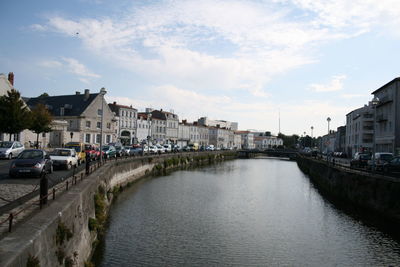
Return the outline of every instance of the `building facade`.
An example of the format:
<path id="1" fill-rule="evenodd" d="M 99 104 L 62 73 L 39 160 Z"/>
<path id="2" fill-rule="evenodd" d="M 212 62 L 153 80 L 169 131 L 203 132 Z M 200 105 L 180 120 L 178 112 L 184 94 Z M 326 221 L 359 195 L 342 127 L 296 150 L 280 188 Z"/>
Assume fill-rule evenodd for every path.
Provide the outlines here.
<path id="1" fill-rule="evenodd" d="M 374 96 L 379 98 L 379 102 L 376 108 L 375 140 L 376 144 L 376 152 L 390 152 L 400 156 L 400 93 L 399 89 L 400 85 L 400 78 L 395 78 L 372 93 Z"/>
<path id="2" fill-rule="evenodd" d="M 129 145 L 137 143 L 137 110 L 131 106 L 120 105 L 115 102 L 108 105 L 112 112 L 114 112 L 116 121 L 116 135 L 119 141 L 124 145 Z"/>
<path id="3" fill-rule="evenodd" d="M 357 152 L 370 152 L 372 151 L 374 132 L 373 125 L 374 117 L 373 108 L 370 103 L 363 107 L 356 109 L 346 115 L 345 143 L 344 152 L 349 156 L 353 156 Z"/>
<path id="4" fill-rule="evenodd" d="M 139 143 L 147 142 L 149 136 L 151 138 L 152 135 L 151 130 L 151 123 L 150 119 L 146 113 L 138 113 L 137 122 L 136 137 L 136 141 Z"/>

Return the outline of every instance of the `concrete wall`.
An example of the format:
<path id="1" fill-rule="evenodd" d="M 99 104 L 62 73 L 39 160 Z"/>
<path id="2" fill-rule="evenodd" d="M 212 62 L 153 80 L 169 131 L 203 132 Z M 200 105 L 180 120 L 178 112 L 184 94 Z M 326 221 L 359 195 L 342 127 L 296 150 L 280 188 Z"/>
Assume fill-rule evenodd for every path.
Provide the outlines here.
<path id="1" fill-rule="evenodd" d="M 354 206 L 362 208 L 367 211 L 377 214 L 394 222 L 400 222 L 400 179 L 393 178 L 380 175 L 374 175 L 366 174 L 357 171 L 340 169 L 333 166 L 329 166 L 324 162 L 314 160 L 310 158 L 299 157 L 297 160 L 298 165 L 302 171 L 308 175 L 316 187 L 335 199 L 339 200 Z"/>
<path id="2" fill-rule="evenodd" d="M 169 168 L 175 168 L 183 165 L 205 163 L 209 163 L 211 159 L 223 159 L 229 157 L 237 157 L 233 152 L 218 152 L 198 153 L 170 154 L 148 158 L 130 158 L 122 160 L 108 162 L 69 190 L 61 194 L 50 205 L 39 211 L 25 222 L 16 226 L 13 232 L 2 237 L 0 241 L 0 267 L 27 266 L 27 260 L 30 254 L 37 258 L 42 266 L 64 266 L 66 257 L 74 261 L 74 266 L 82 266 L 91 257 L 93 245 L 97 237 L 97 231 L 89 231 L 89 218 L 95 218 L 95 210 L 94 197 L 101 189 L 104 193 L 103 198 L 108 210 L 113 198 L 113 193 L 116 186 L 123 186 L 154 172 L 159 172 Z M 61 244 L 56 240 L 60 235 L 60 229 L 71 232 L 72 236 Z M 59 264 L 57 253 L 59 256 L 61 250 L 63 263 Z"/>

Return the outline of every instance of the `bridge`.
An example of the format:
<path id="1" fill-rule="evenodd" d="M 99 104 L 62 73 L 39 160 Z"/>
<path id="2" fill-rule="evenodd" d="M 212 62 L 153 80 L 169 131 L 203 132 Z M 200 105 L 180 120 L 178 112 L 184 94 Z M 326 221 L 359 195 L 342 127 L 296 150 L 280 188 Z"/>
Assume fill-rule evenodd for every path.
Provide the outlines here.
<path id="1" fill-rule="evenodd" d="M 239 150 L 238 153 L 239 158 L 252 158 L 256 156 L 261 154 L 264 155 L 271 157 L 278 157 L 282 158 L 282 157 L 291 159 L 292 160 L 296 159 L 298 155 L 298 151 L 297 150 L 285 149 L 271 149 L 263 150 L 253 149 L 251 150 Z"/>

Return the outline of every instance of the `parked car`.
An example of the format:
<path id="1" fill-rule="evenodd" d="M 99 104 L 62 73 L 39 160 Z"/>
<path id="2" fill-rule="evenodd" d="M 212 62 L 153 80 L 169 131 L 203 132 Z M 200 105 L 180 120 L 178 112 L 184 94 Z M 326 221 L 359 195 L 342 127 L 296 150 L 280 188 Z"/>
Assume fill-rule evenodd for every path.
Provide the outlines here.
<path id="1" fill-rule="evenodd" d="M 57 149 L 53 150 L 50 154 L 50 157 L 53 163 L 53 167 L 57 167 L 61 168 L 70 169 L 73 167 L 77 167 L 78 165 L 78 157 L 76 153 L 75 149 L 56 148 Z"/>
<path id="2" fill-rule="evenodd" d="M 182 151 L 182 147 L 179 145 L 173 145 L 173 148 L 172 148 L 174 152 L 178 152 Z"/>
<path id="3" fill-rule="evenodd" d="M 400 156 L 395 156 L 397 157 L 393 157 L 389 162 L 384 163 L 383 168 L 383 170 L 385 173 L 400 172 Z"/>
<path id="4" fill-rule="evenodd" d="M 85 150 L 85 144 L 78 142 L 70 142 L 65 145 L 65 148 L 67 148 L 75 149 L 76 153 L 77 151 L 78 159 L 78 163 L 79 165 L 84 162 L 85 162 L 86 155 Z"/>
<path id="5" fill-rule="evenodd" d="M 371 155 L 368 153 L 364 153 L 356 152 L 353 158 L 350 162 L 350 166 L 351 168 L 354 167 L 362 168 L 367 167 L 369 159 L 370 161 L 371 159 Z"/>
<path id="6" fill-rule="evenodd" d="M 208 145 L 206 148 L 207 151 L 214 151 L 215 150 L 214 145 Z"/>
<path id="7" fill-rule="evenodd" d="M 392 160 L 393 156 L 393 154 L 392 153 L 384 152 L 379 152 L 375 153 L 375 163 L 372 159 L 368 161 L 368 168 L 371 169 L 375 166 L 375 170 L 379 170 L 383 171 L 384 164 L 389 162 Z"/>
<path id="8" fill-rule="evenodd" d="M 161 145 L 160 144 L 156 144 L 157 150 L 157 152 L 161 153 L 165 153 L 166 152 L 165 148 Z"/>
<path id="9" fill-rule="evenodd" d="M 20 142 L 16 141 L 1 141 L 0 144 L 0 158 L 6 158 L 11 159 L 18 156 L 25 148 Z"/>
<path id="10" fill-rule="evenodd" d="M 99 149 L 95 149 L 97 148 L 93 145 L 87 144 L 85 144 L 85 153 L 89 153 L 91 161 L 92 160 L 96 160 L 100 158 L 100 153 Z"/>
<path id="11" fill-rule="evenodd" d="M 153 145 L 152 145 L 148 147 L 148 151 L 152 154 L 154 154 L 158 153 L 158 149 L 157 146 Z"/>
<path id="12" fill-rule="evenodd" d="M 185 151 L 191 151 L 191 147 L 189 146 L 184 146 L 182 150 Z"/>
<path id="13" fill-rule="evenodd" d="M 21 152 L 15 160 L 11 163 L 9 171 L 9 176 L 13 178 L 18 177 L 41 177 L 46 174 L 53 172 L 53 166 L 52 161 L 50 157 L 44 150 L 38 149 L 28 149 Z"/>
<path id="14" fill-rule="evenodd" d="M 108 159 L 111 158 L 115 158 L 116 156 L 116 149 L 115 147 L 111 145 L 107 145 L 102 147 L 102 151 L 104 152 L 103 156 Z"/>
<path id="15" fill-rule="evenodd" d="M 116 151 L 116 155 L 117 157 L 121 157 L 127 155 L 126 151 L 123 146 L 115 146 Z"/>
<path id="16" fill-rule="evenodd" d="M 133 145 L 133 147 L 131 147 L 129 151 L 129 155 L 134 156 L 142 155 L 143 149 L 144 148 L 140 145 Z M 147 147 L 148 146 L 143 147 L 146 149 Z"/>
<path id="17" fill-rule="evenodd" d="M 168 153 L 172 152 L 172 148 L 171 144 L 164 144 L 163 146 L 166 153 Z"/>

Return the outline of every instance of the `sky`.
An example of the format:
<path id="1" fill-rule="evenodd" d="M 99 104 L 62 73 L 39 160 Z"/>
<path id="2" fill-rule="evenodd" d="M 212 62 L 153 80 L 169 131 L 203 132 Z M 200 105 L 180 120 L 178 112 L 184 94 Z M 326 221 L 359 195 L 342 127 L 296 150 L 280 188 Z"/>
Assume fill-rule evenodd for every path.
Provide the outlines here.
<path id="1" fill-rule="evenodd" d="M 101 87 L 107 88 L 106 101 L 132 106 L 142 111 L 147 107 L 175 112 L 182 119 L 192 121 L 204 116 L 214 119 L 237 121 L 241 130 L 252 129 L 277 133 L 289 134 L 310 135 L 313 126 L 313 136 L 325 135 L 328 130 L 327 118 L 331 117 L 330 130 L 345 125 L 346 114 L 371 100 L 373 91 L 399 76 L 400 48 L 400 6 L 397 0 L 269 0 L 200 0 L 131 1 L 81 0 L 60 1 L 2 0 L 0 4 L 0 22 L 2 33 L 0 44 L 0 73 L 15 72 L 15 86 L 25 97 L 35 97 L 46 91 L 50 95 L 65 95 L 88 89 L 92 92 L 99 92 Z"/>

